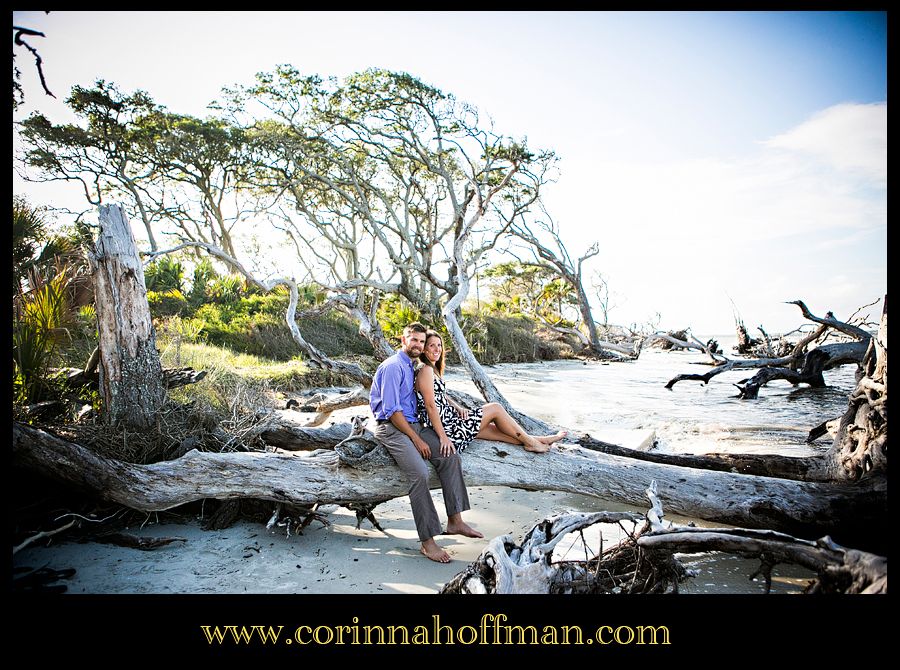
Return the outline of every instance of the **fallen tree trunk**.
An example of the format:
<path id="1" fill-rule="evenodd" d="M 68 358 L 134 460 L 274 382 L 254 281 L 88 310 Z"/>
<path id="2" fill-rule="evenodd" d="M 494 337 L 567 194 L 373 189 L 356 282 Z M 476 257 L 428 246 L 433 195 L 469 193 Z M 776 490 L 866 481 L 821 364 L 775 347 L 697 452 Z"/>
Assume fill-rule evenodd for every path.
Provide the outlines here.
<path id="1" fill-rule="evenodd" d="M 834 477 L 823 456 L 795 457 L 772 454 L 733 454 L 717 452 L 700 455 L 669 454 L 638 450 L 598 440 L 587 433 L 571 431 L 568 438 L 586 449 L 637 460 L 682 467 L 712 470 L 807 481 L 830 481 Z M 335 440 L 346 437 L 348 428 L 335 426 L 329 429 L 331 437 L 323 438 L 315 431 L 304 430 L 321 425 L 334 410 L 355 406 L 368 405 L 368 390 L 356 388 L 328 397 L 318 394 L 301 406 L 290 400 L 287 409 L 302 412 L 318 412 L 317 416 L 302 427 L 290 422 L 282 422 L 264 432 L 261 436 L 268 444 L 287 450 L 308 450 L 331 447 Z M 460 391 L 448 390 L 452 399 L 470 409 L 483 405 L 482 400 Z M 535 432 L 554 433 L 560 429 L 519 413 Z"/>
<path id="2" fill-rule="evenodd" d="M 882 522 L 886 509 L 886 482 L 878 478 L 850 485 L 801 482 L 685 468 L 639 461 L 568 446 L 559 447 L 545 455 L 534 455 L 509 445 L 475 440 L 463 456 L 468 486 L 507 486 L 532 490 L 557 490 L 642 506 L 645 490 L 651 480 L 659 481 L 660 496 L 674 513 L 725 523 L 809 535 L 830 532 L 846 544 L 862 544 L 855 539 L 870 529 L 869 524 Z M 140 466 L 102 458 L 83 448 L 26 425 L 15 423 L 13 433 L 14 462 L 132 508 L 144 511 L 164 510 L 202 498 L 255 498 L 302 505 L 321 503 L 375 503 L 407 494 L 406 478 L 383 448 L 360 438 L 356 454 L 319 449 L 301 454 L 277 453 L 201 453 L 194 450 L 176 460 Z M 332 440 L 338 431 L 333 427 L 326 431 Z M 439 487 L 434 474 L 430 486 Z"/>
<path id="3" fill-rule="evenodd" d="M 197 371 L 190 367 L 182 368 L 162 368 L 163 385 L 167 390 L 199 382 L 207 376 L 207 371 Z M 99 373 L 91 372 L 77 368 L 61 368 L 53 371 L 63 376 L 65 385 L 72 387 L 81 387 L 86 386 L 94 389 L 99 388 Z"/>

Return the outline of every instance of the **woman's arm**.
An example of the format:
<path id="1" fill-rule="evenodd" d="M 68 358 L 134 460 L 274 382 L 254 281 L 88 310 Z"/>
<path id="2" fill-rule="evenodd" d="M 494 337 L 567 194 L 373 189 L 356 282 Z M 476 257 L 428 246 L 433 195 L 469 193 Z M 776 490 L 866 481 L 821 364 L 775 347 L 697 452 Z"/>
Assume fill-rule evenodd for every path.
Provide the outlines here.
<path id="1" fill-rule="evenodd" d="M 462 419 L 467 419 L 469 415 L 469 410 L 462 406 L 457 403 L 450 398 L 449 394 L 446 394 L 447 401 L 456 411 Z"/>
<path id="2" fill-rule="evenodd" d="M 445 457 L 456 452 L 452 442 L 448 437 L 442 424 L 436 403 L 434 393 L 434 370 L 429 366 L 423 366 L 417 375 L 415 385 L 418 392 L 422 395 L 426 410 L 432 426 L 440 441 L 440 454 Z"/>

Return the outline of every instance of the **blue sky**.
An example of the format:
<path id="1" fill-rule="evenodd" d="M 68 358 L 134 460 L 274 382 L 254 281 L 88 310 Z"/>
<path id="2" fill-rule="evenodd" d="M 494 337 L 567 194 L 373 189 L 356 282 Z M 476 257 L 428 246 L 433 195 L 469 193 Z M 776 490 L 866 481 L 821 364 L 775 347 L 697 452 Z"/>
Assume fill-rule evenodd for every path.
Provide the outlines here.
<path id="1" fill-rule="evenodd" d="M 819 315 L 830 309 L 840 318 L 886 293 L 886 17 L 884 13 L 834 12 L 432 12 L 312 13 L 14 12 L 14 23 L 44 31 L 47 38 L 31 40 L 41 51 L 49 86 L 61 101 L 74 83 L 88 85 L 101 76 L 129 92 L 139 87 L 174 111 L 202 116 L 222 86 L 250 82 L 256 73 L 287 62 L 305 72 L 339 76 L 374 66 L 406 71 L 492 115 L 498 130 L 560 155 L 560 179 L 546 190 L 547 203 L 575 256 L 599 239 L 601 252 L 588 267 L 605 274 L 613 293 L 612 322 L 644 322 L 659 313 L 662 328 L 691 327 L 699 335 L 732 331 L 732 299 L 748 327 L 762 324 L 771 332 L 799 325 L 799 311 L 783 302 L 801 297 Z M 38 108 L 57 122 L 69 120 L 61 103 L 43 96 L 26 53 L 18 56 L 27 98 L 17 117 Z M 85 208 L 76 187 L 24 185 L 14 177 L 14 188 L 38 202 L 70 200 L 72 208 Z"/>

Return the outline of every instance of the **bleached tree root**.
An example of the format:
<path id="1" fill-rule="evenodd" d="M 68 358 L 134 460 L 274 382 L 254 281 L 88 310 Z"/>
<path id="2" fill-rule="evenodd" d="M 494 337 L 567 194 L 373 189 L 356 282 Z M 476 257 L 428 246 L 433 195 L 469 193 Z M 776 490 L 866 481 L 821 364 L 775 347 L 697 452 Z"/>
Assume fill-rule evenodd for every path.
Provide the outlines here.
<path id="1" fill-rule="evenodd" d="M 836 436 L 828 456 L 833 479 L 859 480 L 887 473 L 887 455 L 888 437 L 887 432 L 888 376 L 887 345 L 888 337 L 887 314 L 887 296 L 884 296 L 883 311 L 877 336 L 870 340 L 862 365 L 862 376 L 858 378 L 857 386 L 850 396 L 847 409 L 840 420 Z"/>
<path id="2" fill-rule="evenodd" d="M 718 529 L 666 526 L 662 523 L 662 507 L 653 482 L 646 492 L 653 505 L 644 517 L 624 513 L 565 514 L 547 518 L 535 525 L 518 546 L 510 535 L 494 538 L 478 559 L 443 586 L 441 593 L 523 594 L 572 593 L 678 593 L 678 583 L 690 575 L 673 555 L 680 552 L 689 553 L 716 551 L 760 559 L 760 569 L 755 573 L 764 575 L 767 593 L 771 586 L 771 570 L 778 563 L 797 564 L 817 573 L 806 592 L 887 593 L 887 558 L 838 546 L 827 536 L 814 542 L 771 531 L 758 531 L 739 528 Z M 566 535 L 597 523 L 628 522 L 637 523 L 645 521 L 642 527 L 617 544 L 584 561 L 552 561 L 553 549 Z"/>

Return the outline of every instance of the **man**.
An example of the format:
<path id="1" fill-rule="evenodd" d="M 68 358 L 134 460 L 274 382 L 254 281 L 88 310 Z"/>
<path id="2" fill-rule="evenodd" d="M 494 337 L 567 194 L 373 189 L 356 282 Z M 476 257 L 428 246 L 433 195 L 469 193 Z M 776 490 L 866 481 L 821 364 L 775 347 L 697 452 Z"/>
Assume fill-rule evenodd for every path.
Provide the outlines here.
<path id="1" fill-rule="evenodd" d="M 441 533 L 441 525 L 428 487 L 429 473 L 426 459 L 434 465 L 441 483 L 448 520 L 446 533 L 478 538 L 484 536 L 463 522 L 461 513 L 470 507 L 462 474 L 461 459 L 456 452 L 444 456 L 440 454 L 438 435 L 430 428 L 425 428 L 418 422 L 414 386 L 414 362 L 423 351 L 426 337 L 426 327 L 414 321 L 405 327 L 401 338 L 402 346 L 395 354 L 381 363 L 374 376 L 370 394 L 370 406 L 376 421 L 374 436 L 386 448 L 409 479 L 409 495 L 413 514 L 421 545 L 421 553 L 433 561 L 445 563 L 450 561 L 450 556 L 435 542 L 434 537 Z"/>

